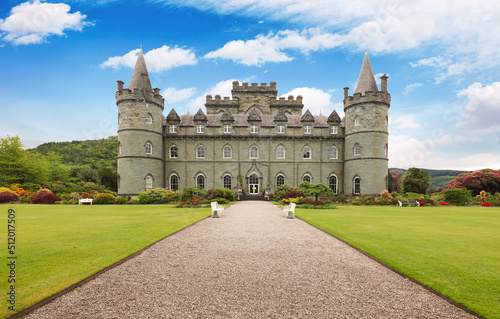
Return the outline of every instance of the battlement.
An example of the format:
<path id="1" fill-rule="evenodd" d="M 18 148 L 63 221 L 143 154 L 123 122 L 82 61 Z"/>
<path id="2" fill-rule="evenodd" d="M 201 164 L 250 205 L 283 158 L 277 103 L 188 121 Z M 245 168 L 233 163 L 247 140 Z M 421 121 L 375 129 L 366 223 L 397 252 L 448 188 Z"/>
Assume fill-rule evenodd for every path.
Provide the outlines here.
<path id="1" fill-rule="evenodd" d="M 298 95 L 296 99 L 291 95 L 290 94 L 287 98 L 283 97 L 279 97 L 279 99 L 271 101 L 271 106 L 303 106 L 303 97 L 300 95 Z"/>
<path id="2" fill-rule="evenodd" d="M 240 86 L 238 81 L 233 81 L 233 85 L 232 90 L 233 93 L 270 93 L 276 95 L 277 95 L 277 89 L 276 87 L 277 85 L 275 81 L 270 82 L 270 84 L 265 83 L 261 83 L 260 86 L 256 83 L 251 83 L 251 86 L 250 84 L 246 82 L 242 82 L 242 86 L 241 84 Z"/>
<path id="3" fill-rule="evenodd" d="M 376 92 L 370 91 L 366 91 L 364 96 L 360 93 L 356 93 L 352 96 L 348 96 L 347 88 L 344 89 L 345 97 L 343 102 L 344 104 L 344 110 L 354 105 L 362 103 L 373 103 L 371 102 L 387 104 L 390 108 L 391 96 L 388 92 L 380 91 Z"/>
<path id="4" fill-rule="evenodd" d="M 206 106 L 210 105 L 211 106 L 236 106 L 240 105 L 237 103 L 239 103 L 238 99 L 230 99 L 230 97 L 223 97 L 223 98 L 219 95 L 215 95 L 215 98 L 212 98 L 212 95 L 207 95 L 206 98 Z"/>
<path id="5" fill-rule="evenodd" d="M 115 95 L 117 105 L 120 101 L 131 100 L 138 100 L 142 101 L 143 100 L 153 102 L 161 107 L 163 111 L 164 108 L 164 98 L 161 96 L 159 88 L 154 88 L 152 93 L 150 92 L 138 89 L 131 90 L 123 87 L 125 83 L 122 81 L 117 81 L 118 85 L 118 90 Z"/>

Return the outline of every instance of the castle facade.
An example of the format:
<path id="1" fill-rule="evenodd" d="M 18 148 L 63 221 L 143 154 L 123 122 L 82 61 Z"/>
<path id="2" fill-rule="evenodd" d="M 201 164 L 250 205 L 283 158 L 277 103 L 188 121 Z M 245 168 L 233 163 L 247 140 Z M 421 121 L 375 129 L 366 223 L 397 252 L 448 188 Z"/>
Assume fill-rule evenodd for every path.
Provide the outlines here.
<path id="1" fill-rule="evenodd" d="M 277 82 L 256 84 L 233 82 L 231 97 L 206 96 L 206 113 L 200 108 L 196 114 L 178 115 L 174 108 L 164 117 L 164 100 L 158 88 L 152 88 L 143 54 L 141 49 L 128 88 L 124 88 L 124 83 L 119 80 L 116 101 L 118 108 L 118 194 L 133 196 L 152 188 L 161 187 L 175 190 L 197 185 L 206 189 L 225 187 L 253 196 L 272 193 L 277 187 L 284 184 L 298 186 L 301 182 L 322 183 L 330 187 L 336 194 L 357 195 L 376 195 L 388 188 L 388 113 L 391 97 L 387 90 L 387 76 L 382 76 L 380 91 L 377 86 L 368 55 L 365 55 L 354 95 L 349 96 L 348 87 L 344 88 L 344 110 L 345 116 L 342 120 L 335 110 L 327 117 L 322 115 L 312 115 L 308 109 L 304 110 L 304 102 L 301 96 L 278 97 Z"/>

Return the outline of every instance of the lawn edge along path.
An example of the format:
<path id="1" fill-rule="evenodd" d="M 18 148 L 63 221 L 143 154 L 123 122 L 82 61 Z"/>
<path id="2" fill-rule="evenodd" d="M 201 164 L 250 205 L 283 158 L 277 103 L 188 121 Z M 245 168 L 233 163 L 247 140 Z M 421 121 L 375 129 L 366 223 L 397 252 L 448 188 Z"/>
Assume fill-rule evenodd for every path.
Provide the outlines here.
<path id="1" fill-rule="evenodd" d="M 431 288 L 409 276 L 393 268 L 381 261 L 375 257 L 360 249 L 345 240 L 340 238 L 333 234 L 315 225 L 308 222 L 297 216 L 295 217 L 299 219 L 311 226 L 335 238 L 340 241 L 381 265 L 400 276 L 418 285 L 437 296 L 451 304 L 456 307 L 463 310 L 479 319 L 488 319 L 480 315 L 463 305 L 450 298 Z"/>
<path id="2" fill-rule="evenodd" d="M 54 294 L 6 318 L 7 319 L 15 319 L 20 318 L 27 315 L 32 312 L 48 304 L 58 298 L 68 293 L 90 281 L 110 270 L 135 257 L 139 255 L 152 246 L 161 241 L 171 236 L 191 227 L 200 222 L 211 217 L 209 216 L 201 219 L 158 240 L 150 244 L 136 252 L 108 266 L 84 279 Z"/>

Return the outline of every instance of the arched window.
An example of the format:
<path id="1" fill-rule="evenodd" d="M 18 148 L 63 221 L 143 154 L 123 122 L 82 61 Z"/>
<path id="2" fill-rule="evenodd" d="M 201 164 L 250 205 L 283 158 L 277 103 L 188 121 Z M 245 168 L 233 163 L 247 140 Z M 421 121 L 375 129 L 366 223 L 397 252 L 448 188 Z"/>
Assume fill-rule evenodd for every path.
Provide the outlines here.
<path id="1" fill-rule="evenodd" d="M 223 158 L 228 159 L 232 158 L 232 148 L 228 145 L 223 148 Z"/>
<path id="2" fill-rule="evenodd" d="M 361 147 L 359 143 L 356 143 L 354 146 L 354 155 L 356 156 L 360 156 L 361 154 Z"/>
<path id="3" fill-rule="evenodd" d="M 199 158 L 205 158 L 205 150 L 204 146 L 198 146 L 196 150 L 196 157 Z"/>
<path id="4" fill-rule="evenodd" d="M 361 125 L 361 121 L 362 122 L 360 117 L 358 116 L 356 116 L 354 120 L 354 125 L 357 126 Z"/>
<path id="5" fill-rule="evenodd" d="M 259 155 L 259 151 L 257 147 L 258 146 L 252 146 L 250 149 L 250 158 L 253 159 L 257 159 Z"/>
<path id="6" fill-rule="evenodd" d="M 147 175 L 145 179 L 146 185 L 146 191 L 148 191 L 152 189 L 153 187 L 153 177 L 151 175 Z"/>
<path id="7" fill-rule="evenodd" d="M 354 180 L 354 188 L 353 193 L 356 194 L 360 194 L 361 192 L 361 182 L 359 177 L 355 177 Z"/>
<path id="8" fill-rule="evenodd" d="M 305 146 L 303 150 L 303 158 L 306 159 L 311 159 L 312 157 L 312 152 L 310 147 L 309 146 Z"/>
<path id="9" fill-rule="evenodd" d="M 329 188 L 334 192 L 332 193 L 337 194 L 337 177 L 335 175 L 331 175 L 329 178 Z"/>
<path id="10" fill-rule="evenodd" d="M 202 188 L 205 188 L 205 176 L 201 174 L 199 174 L 196 178 L 196 185 Z"/>
<path id="11" fill-rule="evenodd" d="M 169 157 L 172 158 L 178 158 L 178 154 L 179 155 L 177 146 L 174 145 L 170 147 L 170 153 Z"/>
<path id="12" fill-rule="evenodd" d="M 305 174 L 303 177 L 303 179 L 304 183 L 306 181 L 310 183 L 311 183 L 312 178 L 311 177 L 309 174 Z"/>
<path id="13" fill-rule="evenodd" d="M 152 147 L 153 149 L 151 142 L 150 144 L 149 142 L 145 144 L 145 150 L 146 154 L 151 155 L 152 153 Z"/>
<path id="14" fill-rule="evenodd" d="M 332 146 L 329 150 L 329 159 L 337 159 L 338 157 L 338 151 L 336 147 L 334 146 Z"/>
<path id="15" fill-rule="evenodd" d="M 179 188 L 179 178 L 176 174 L 172 174 L 170 177 L 170 189 L 174 191 L 177 191 Z"/>
<path id="16" fill-rule="evenodd" d="M 282 146 L 278 146 L 276 150 L 276 158 L 279 159 L 284 159 L 285 157 L 285 148 Z"/>
<path id="17" fill-rule="evenodd" d="M 281 186 L 285 184 L 285 179 L 284 175 L 281 175 L 281 174 L 276 177 L 276 185 L 277 187 Z"/>
<path id="18" fill-rule="evenodd" d="M 148 113 L 146 116 L 145 121 L 146 124 L 153 124 L 153 120 L 152 115 Z"/>
<path id="19" fill-rule="evenodd" d="M 121 114 L 118 114 L 118 124 L 121 124 L 122 122 L 122 118 Z"/>
<path id="20" fill-rule="evenodd" d="M 224 175 L 223 180 L 223 187 L 226 188 L 231 189 L 232 187 L 232 177 L 229 175 Z"/>

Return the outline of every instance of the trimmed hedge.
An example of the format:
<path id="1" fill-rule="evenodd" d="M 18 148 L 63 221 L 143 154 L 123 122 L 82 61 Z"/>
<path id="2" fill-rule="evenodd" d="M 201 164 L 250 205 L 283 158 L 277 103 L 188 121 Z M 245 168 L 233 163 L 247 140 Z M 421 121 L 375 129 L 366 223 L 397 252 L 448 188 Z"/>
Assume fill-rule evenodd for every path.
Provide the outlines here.
<path id="1" fill-rule="evenodd" d="M 97 195 L 93 202 L 95 204 L 112 204 L 116 201 L 116 197 L 114 195 L 107 193 L 103 193 Z"/>

